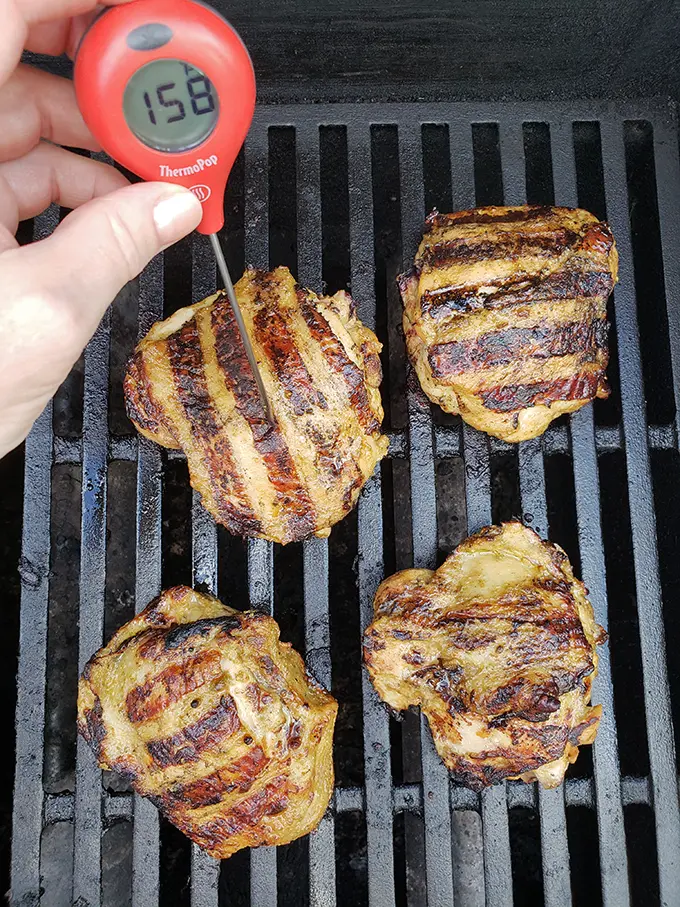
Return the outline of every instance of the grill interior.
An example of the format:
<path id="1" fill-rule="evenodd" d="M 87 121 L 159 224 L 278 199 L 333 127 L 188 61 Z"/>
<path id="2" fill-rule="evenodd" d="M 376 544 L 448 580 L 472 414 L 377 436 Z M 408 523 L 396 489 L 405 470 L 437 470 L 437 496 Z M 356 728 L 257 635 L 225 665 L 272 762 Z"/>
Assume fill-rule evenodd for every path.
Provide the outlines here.
<path id="1" fill-rule="evenodd" d="M 20 565 L 21 597 L 11 895 L 14 905 L 162 905 L 288 907 L 337 905 L 476 907 L 669 904 L 680 898 L 680 823 L 672 709 L 680 700 L 677 532 L 680 474 L 676 399 L 680 389 L 680 172 L 675 111 L 665 104 L 397 104 L 261 106 L 228 187 L 223 241 L 234 276 L 245 267 L 285 264 L 311 289 L 350 289 L 363 319 L 383 341 L 383 398 L 391 451 L 368 484 L 355 511 L 329 537 L 283 548 L 232 538 L 209 518 L 192 495 L 183 459 L 136 436 L 124 413 L 121 382 L 126 357 L 153 322 L 216 288 L 215 266 L 206 239 L 195 235 L 171 249 L 121 294 L 75 370 L 38 421 L 26 444 Z M 272 612 L 319 680 L 331 688 L 341 704 L 335 739 L 336 792 L 331 808 L 315 834 L 285 847 L 243 851 L 219 867 L 109 773 L 101 774 L 74 728 L 78 671 L 96 648 L 163 588 L 182 581 L 215 592 L 230 604 Z M 360 640 L 379 580 L 399 568 L 436 565 L 472 530 L 515 516 L 564 547 L 589 589 L 598 621 L 610 631 L 592 696 L 605 710 L 595 746 L 582 751 L 563 788 L 548 793 L 516 781 L 496 786 L 479 795 L 451 782 L 417 713 L 395 722 L 378 701 L 360 664 Z M 430 405 L 406 368 L 396 274 L 412 262 L 427 210 L 526 202 L 582 206 L 610 222 L 621 254 L 620 280 L 610 307 L 613 396 L 551 426 L 542 439 L 512 446 L 479 433 Z M 21 497 L 20 459 L 15 455 L 2 464 L 7 489 L 1 516 L 8 522 Z M 24 240 L 49 234 L 62 214 L 54 208 L 21 229 Z M 13 625 L 9 615 L 4 653 L 10 672 Z"/>

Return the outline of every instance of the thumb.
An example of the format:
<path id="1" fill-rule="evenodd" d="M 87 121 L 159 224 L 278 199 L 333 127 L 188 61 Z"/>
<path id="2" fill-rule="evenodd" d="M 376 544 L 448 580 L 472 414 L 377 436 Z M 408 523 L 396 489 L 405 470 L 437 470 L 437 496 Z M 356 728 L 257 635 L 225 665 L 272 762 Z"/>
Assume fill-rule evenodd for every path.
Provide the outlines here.
<path id="1" fill-rule="evenodd" d="M 201 203 L 186 189 L 157 182 L 126 187 L 91 201 L 69 214 L 51 237 L 28 246 L 6 250 L 0 257 L 0 331 L 3 367 L 0 371 L 0 456 L 20 442 L 81 353 L 109 305 L 124 284 L 137 275 L 153 256 L 191 231 L 201 222 Z"/>
<path id="2" fill-rule="evenodd" d="M 137 275 L 155 255 L 193 230 L 201 221 L 202 205 L 188 189 L 163 183 L 140 183 L 94 199 L 69 214 L 49 238 L 20 250 L 27 256 L 24 263 L 43 285 L 37 289 L 68 310 L 64 314 L 78 332 L 77 344 L 82 348 L 93 333 L 106 309 L 123 286 Z"/>

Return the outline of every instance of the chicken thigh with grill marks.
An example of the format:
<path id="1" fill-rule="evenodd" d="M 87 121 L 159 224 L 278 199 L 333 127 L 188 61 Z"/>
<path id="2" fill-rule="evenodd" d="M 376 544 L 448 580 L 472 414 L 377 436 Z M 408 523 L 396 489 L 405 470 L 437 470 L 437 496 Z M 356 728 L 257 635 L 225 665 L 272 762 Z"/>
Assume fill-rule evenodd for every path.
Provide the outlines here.
<path id="1" fill-rule="evenodd" d="M 512 443 L 541 435 L 552 420 L 609 394 L 605 372 L 608 361 L 607 301 L 617 277 L 617 253 L 609 227 L 584 210 L 551 207 L 490 207 L 444 215 L 432 212 L 412 270 L 398 278 L 404 306 L 404 327 L 408 352 L 426 396 L 450 413 L 457 414 L 474 427 Z"/>
<path id="2" fill-rule="evenodd" d="M 183 449 L 187 456 L 191 482 L 214 519 L 235 534 L 288 543 L 314 535 L 323 536 L 354 507 L 360 491 L 387 450 L 388 440 L 382 433 L 380 342 L 357 317 L 351 297 L 342 291 L 324 298 L 298 286 L 287 268 L 280 267 L 269 273 L 248 268 L 235 289 L 273 412 L 273 424 L 268 422 L 227 296 L 220 292 L 155 324 L 138 346 L 129 364 L 124 384 L 128 415 L 142 434 L 166 447 Z"/>
<path id="3" fill-rule="evenodd" d="M 597 672 L 596 645 L 607 637 L 596 623 L 583 584 L 574 577 L 567 556 L 558 546 L 540 540 L 536 533 L 517 522 L 486 528 L 462 542 L 437 571 L 407 569 L 385 580 L 376 592 L 375 616 L 364 637 L 364 660 L 378 694 L 392 708 L 399 711 L 419 705 L 427 717 L 438 753 L 456 779 L 476 790 L 507 778 L 539 781 L 545 788 L 558 785 L 578 753 L 578 746 L 594 741 L 602 706 L 590 706 L 591 684 Z"/>
<path id="4" fill-rule="evenodd" d="M 166 591 L 118 631 L 87 663 L 79 683 L 78 729 L 94 751 L 100 766 L 123 774 L 138 793 L 147 797 L 183 832 L 215 858 L 227 858 L 243 847 L 285 844 L 313 830 L 325 812 L 333 789 L 332 739 L 338 703 L 308 674 L 300 656 L 286 643 L 279 642 L 279 627 L 272 618 L 254 611 L 240 612 L 185 587 L 175 587 Z"/>

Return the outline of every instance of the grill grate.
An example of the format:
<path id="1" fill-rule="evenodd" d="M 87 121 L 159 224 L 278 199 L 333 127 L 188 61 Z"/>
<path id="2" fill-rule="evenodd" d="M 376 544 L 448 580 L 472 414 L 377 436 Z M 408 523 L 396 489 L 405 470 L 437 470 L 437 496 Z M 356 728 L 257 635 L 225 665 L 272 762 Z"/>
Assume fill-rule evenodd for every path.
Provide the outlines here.
<path id="1" fill-rule="evenodd" d="M 300 901 L 315 907 L 368 903 L 373 907 L 399 904 L 510 907 L 513 903 L 568 907 L 577 884 L 577 851 L 567 816 L 578 807 L 596 816 L 601 892 L 592 890 L 593 903 L 621 907 L 634 902 L 641 889 L 624 813 L 636 804 L 654 810 L 659 902 L 671 906 L 680 892 L 680 817 L 664 628 L 664 591 L 660 578 L 651 454 L 663 450 L 677 457 L 680 381 L 680 221 L 680 173 L 675 115 L 661 105 L 420 105 L 260 107 L 244 150 L 245 261 L 264 268 L 270 264 L 270 128 L 294 128 L 297 274 L 302 285 L 321 288 L 325 247 L 319 127 L 344 127 L 346 138 L 351 289 L 363 321 L 389 341 L 390 368 L 384 370 L 391 457 L 369 482 L 359 503 L 356 544 L 357 625 L 370 622 L 374 591 L 396 555 L 397 566 L 435 566 L 451 544 L 442 527 L 442 513 L 454 515 L 469 532 L 498 518 L 498 481 L 517 485 L 520 515 L 546 537 L 553 515 L 545 458 L 559 457 L 561 466 L 572 469 L 576 544 L 568 552 L 577 558 L 600 624 L 608 625 L 608 584 L 603 522 L 618 518 L 600 507 L 600 478 L 607 454 L 625 458 L 626 486 L 620 491 L 628 497 L 649 765 L 649 773 L 621 776 L 618 745 L 626 722 L 625 699 L 615 697 L 611 648 L 603 647 L 593 698 L 605 708 L 589 772 L 585 752 L 563 788 L 548 792 L 513 781 L 479 795 L 450 783 L 424 722 L 405 721 L 402 731 L 390 720 L 364 673 L 361 678 L 362 723 L 354 745 L 363 747 L 363 784 L 337 787 L 332 808 L 309 840 L 308 858 L 300 849 L 309 881 Z M 599 129 L 606 214 L 618 242 L 622 270 L 613 309 L 619 358 L 620 419 L 596 404 L 551 427 L 542 439 L 511 447 L 433 411 L 410 375 L 406 386 L 408 425 L 401 425 L 400 381 L 405 369 L 395 326 L 400 317 L 392 276 L 412 262 L 432 188 L 422 146 L 431 123 L 447 129 L 450 184 L 442 190 L 455 209 L 486 202 L 516 204 L 528 201 L 593 207 L 575 156 L 574 123 L 591 123 Z M 88 748 L 77 740 L 74 789 L 52 792 L 43 783 L 48 638 L 50 611 L 52 466 L 71 463 L 82 468 L 78 660 L 79 669 L 104 638 L 107 592 L 107 493 L 110 464 L 128 461 L 137 467 L 134 599 L 138 610 L 160 591 L 163 578 L 163 477 L 168 464 L 182 457 L 135 436 L 112 435 L 108 429 L 112 316 L 107 316 L 85 354 L 82 437 L 54 435 L 51 403 L 27 440 L 24 515 L 11 903 L 101 905 L 118 904 L 102 881 L 102 833 L 119 822 L 132 829 L 127 868 L 134 907 L 190 902 L 195 907 L 248 902 L 248 893 L 233 889 L 231 874 L 194 847 L 190 855 L 190 885 L 185 892 L 162 894 L 162 835 L 156 810 L 142 799 L 103 783 Z M 673 405 L 670 419 L 647 426 L 652 388 L 643 385 L 637 312 L 648 300 L 636 297 L 625 135 L 638 120 L 652 125 L 665 287 Z M 301 547 L 301 591 L 307 664 L 325 685 L 338 684 L 331 671 L 335 627 L 329 593 L 329 541 L 312 539 Z M 392 187 L 400 208 L 400 250 L 389 264 L 386 294 L 374 275 L 378 263 L 376 185 L 383 177 L 374 130 L 385 125 L 396 132 L 398 185 Z M 191 510 L 192 582 L 229 600 L 229 587 L 218 588 L 218 569 L 225 556 L 220 534 L 193 494 Z M 298 902 L 281 890 L 282 856 L 272 847 L 251 852 L 249 902 L 256 907 Z M 250 606 L 274 614 L 274 551 L 268 542 L 247 543 L 247 589 Z M 141 277 L 138 290 L 138 336 L 164 315 L 164 296 L 171 292 L 166 259 L 157 258 Z M 523 887 L 512 816 L 524 809 L 540 819 L 540 845 L 533 859 L 542 874 L 538 895 Z M 57 825 L 73 829 L 73 839 L 59 892 L 45 880 L 45 832 Z M 355 813 L 365 825 L 366 851 L 356 891 L 343 888 L 349 858 L 341 818 Z M 203 298 L 216 287 L 216 270 L 206 243 L 198 236 L 190 240 L 192 300 Z M 527 142 L 527 124 L 547 124 L 550 180 L 543 186 L 533 178 L 541 145 Z M 444 501 L 438 469 L 443 462 L 460 468 L 460 500 Z M 35 239 L 52 232 L 60 215 L 52 209 L 34 221 Z M 492 141 L 485 157 L 473 137 L 480 123 Z M 362 845 L 357 840 L 353 857 L 361 863 Z M 501 168 L 488 178 L 490 158 Z M 460 842 L 471 826 L 471 845 Z M 401 523 L 410 512 L 411 530 Z"/>

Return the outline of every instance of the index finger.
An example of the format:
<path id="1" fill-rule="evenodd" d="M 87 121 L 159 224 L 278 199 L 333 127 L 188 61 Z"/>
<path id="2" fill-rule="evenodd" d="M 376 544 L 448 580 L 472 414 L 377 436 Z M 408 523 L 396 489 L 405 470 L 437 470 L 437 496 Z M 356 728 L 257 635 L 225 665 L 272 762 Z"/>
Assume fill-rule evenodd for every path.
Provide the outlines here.
<path id="1" fill-rule="evenodd" d="M 0 29 L 0 85 L 4 82 L 17 66 L 28 37 L 30 27 L 41 23 L 73 18 L 93 11 L 99 5 L 98 0 L 0 0 L 0 21 L 3 25 Z M 129 0 L 104 0 L 104 5 L 115 5 Z"/>

